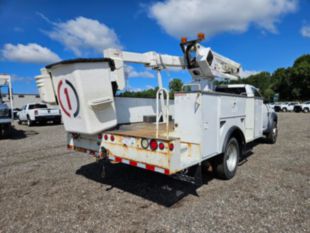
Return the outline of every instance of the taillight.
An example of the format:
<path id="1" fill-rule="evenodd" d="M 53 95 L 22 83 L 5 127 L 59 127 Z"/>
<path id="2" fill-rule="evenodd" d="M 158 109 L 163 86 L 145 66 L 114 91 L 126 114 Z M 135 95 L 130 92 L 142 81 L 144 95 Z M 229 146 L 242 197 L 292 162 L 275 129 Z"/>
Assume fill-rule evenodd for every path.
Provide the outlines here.
<path id="1" fill-rule="evenodd" d="M 169 145 L 169 150 L 172 151 L 174 150 L 174 145 L 175 144 L 171 143 Z"/>
<path id="2" fill-rule="evenodd" d="M 112 135 L 111 134 L 110 139 L 112 142 L 115 140 L 115 137 Z"/>
<path id="3" fill-rule="evenodd" d="M 34 113 L 36 115 L 38 115 L 38 110 L 35 110 Z"/>
<path id="4" fill-rule="evenodd" d="M 157 149 L 158 145 L 157 141 L 155 139 L 151 139 L 150 142 L 150 147 L 152 151 L 153 149 L 153 151 Z"/>
<path id="5" fill-rule="evenodd" d="M 102 138 L 102 134 L 98 134 L 97 138 L 99 139 L 97 140 L 101 140 Z"/>
<path id="6" fill-rule="evenodd" d="M 159 149 L 162 150 L 165 148 L 164 143 L 159 143 Z"/>
<path id="7" fill-rule="evenodd" d="M 108 135 L 104 135 L 104 140 L 108 140 Z"/>

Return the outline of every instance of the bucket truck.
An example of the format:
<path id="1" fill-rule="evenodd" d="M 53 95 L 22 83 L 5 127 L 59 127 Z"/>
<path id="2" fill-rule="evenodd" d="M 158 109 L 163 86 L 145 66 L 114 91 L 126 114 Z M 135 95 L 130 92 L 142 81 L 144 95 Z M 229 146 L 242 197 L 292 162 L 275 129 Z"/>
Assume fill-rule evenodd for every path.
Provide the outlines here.
<path id="1" fill-rule="evenodd" d="M 12 94 L 11 79 L 9 75 L 0 74 L 0 137 L 5 136 L 5 137 L 9 135 L 12 126 L 13 118 L 13 101 Z M 6 95 L 9 97 L 7 98 L 9 103 L 4 102 L 4 95 Z"/>
<path id="2" fill-rule="evenodd" d="M 68 140 L 67 147 L 73 150 L 88 153 L 103 161 L 102 175 L 106 175 L 104 163 L 111 161 L 141 168 L 168 175 L 179 173 L 194 168 L 196 174 L 200 174 L 200 165 L 209 162 L 218 176 L 224 179 L 230 179 L 235 175 L 239 159 L 245 152 L 248 144 L 260 138 L 265 138 L 271 143 L 275 143 L 277 136 L 277 115 L 263 104 L 263 100 L 256 88 L 249 85 L 230 85 L 214 87 L 213 82 L 216 76 L 226 79 L 237 79 L 241 65 L 201 45 L 204 35 L 199 34 L 197 39 L 188 41 L 183 37 L 180 45 L 183 56 L 173 56 L 154 52 L 138 53 L 128 52 L 115 49 L 104 49 L 104 58 L 94 59 L 77 59 L 63 61 L 46 66 L 36 78 L 37 85 L 42 100 L 50 104 L 58 104 L 62 111 L 62 115 Z M 116 97 L 115 92 L 126 87 L 125 63 L 135 63 L 142 64 L 156 71 L 159 88 L 155 99 L 148 100 Z M 177 67 L 188 71 L 192 78 L 192 83 L 186 84 L 183 91 L 174 94 L 174 100 L 169 100 L 168 90 L 163 87 L 161 71 L 172 67 Z M 154 122 L 143 122 L 145 115 L 154 115 Z"/>

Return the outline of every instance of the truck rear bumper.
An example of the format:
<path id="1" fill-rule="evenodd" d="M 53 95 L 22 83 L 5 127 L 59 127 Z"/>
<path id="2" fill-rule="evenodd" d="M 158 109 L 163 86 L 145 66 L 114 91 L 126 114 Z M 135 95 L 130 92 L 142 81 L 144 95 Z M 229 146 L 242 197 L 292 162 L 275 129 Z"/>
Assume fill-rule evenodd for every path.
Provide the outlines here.
<path id="1" fill-rule="evenodd" d="M 181 142 L 179 138 L 171 137 L 147 137 L 144 133 L 144 137 L 132 136 L 132 134 L 127 131 L 121 134 L 117 131 L 108 131 L 97 135 L 90 135 L 74 133 L 68 133 L 68 148 L 77 151 L 89 154 L 99 159 L 104 158 L 104 157 L 117 163 L 121 163 L 168 175 L 171 175 L 190 167 L 200 162 L 200 145 L 187 142 Z"/>
<path id="2" fill-rule="evenodd" d="M 153 165 L 136 161 L 132 160 L 125 159 L 117 156 L 107 155 L 108 159 L 115 162 L 116 163 L 121 163 L 136 167 L 137 167 L 155 172 L 157 172 L 163 174 L 168 175 L 172 174 L 169 169 L 160 168 Z M 67 149 L 77 151 L 77 152 L 86 153 L 90 155 L 95 157 L 95 158 L 99 159 L 103 157 L 103 154 L 100 152 L 93 150 L 80 147 L 78 147 L 71 145 L 67 145 Z"/>
<path id="3" fill-rule="evenodd" d="M 61 120 L 61 116 L 53 115 L 55 116 L 51 115 L 53 116 L 37 116 L 35 117 L 35 121 L 41 122 L 52 121 L 59 121 Z"/>

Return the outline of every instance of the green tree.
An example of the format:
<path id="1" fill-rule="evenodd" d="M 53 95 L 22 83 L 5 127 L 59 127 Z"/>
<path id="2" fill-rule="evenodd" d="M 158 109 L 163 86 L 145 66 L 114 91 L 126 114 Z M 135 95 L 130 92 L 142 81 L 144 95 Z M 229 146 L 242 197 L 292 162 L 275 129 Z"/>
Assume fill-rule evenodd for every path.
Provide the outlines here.
<path id="1" fill-rule="evenodd" d="M 169 82 L 169 87 L 170 91 L 174 93 L 177 92 L 181 91 L 183 86 L 183 84 L 182 80 L 178 79 L 174 79 Z"/>

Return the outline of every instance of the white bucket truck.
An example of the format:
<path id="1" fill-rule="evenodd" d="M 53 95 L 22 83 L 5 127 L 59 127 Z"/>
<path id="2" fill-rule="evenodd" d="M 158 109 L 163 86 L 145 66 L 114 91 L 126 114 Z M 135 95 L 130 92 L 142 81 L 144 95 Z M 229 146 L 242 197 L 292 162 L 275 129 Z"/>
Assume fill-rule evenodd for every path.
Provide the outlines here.
<path id="1" fill-rule="evenodd" d="M 162 55 L 155 52 L 139 53 L 127 52 L 115 49 L 108 49 L 104 51 L 104 59 L 79 59 L 64 61 L 47 66 L 37 78 L 37 84 L 42 100 L 50 104 L 59 104 L 68 138 L 68 148 L 78 151 L 88 153 L 104 161 L 113 161 L 130 165 L 169 175 L 175 174 L 193 167 L 198 168 L 196 174 L 199 174 L 201 164 L 206 161 L 211 163 L 218 176 L 224 179 L 230 179 L 235 175 L 239 159 L 245 152 L 247 144 L 257 139 L 266 137 L 269 142 L 275 143 L 277 136 L 277 115 L 265 105 L 257 89 L 249 85 L 232 85 L 213 87 L 213 81 L 215 77 L 221 77 L 227 79 L 237 79 L 240 68 L 239 64 L 214 52 L 209 48 L 204 48 L 199 42 L 204 38 L 204 34 L 199 34 L 198 39 L 189 41 L 183 38 L 181 44 L 183 56 Z M 156 98 L 148 101 L 129 98 L 115 97 L 116 91 L 125 89 L 125 62 L 139 63 L 151 68 L 157 72 L 159 89 Z M 176 67 L 188 70 L 192 78 L 192 82 L 184 86 L 184 91 L 175 94 L 174 101 L 169 99 L 169 93 L 162 85 L 161 75 L 160 71 L 170 67 Z M 155 122 L 142 122 L 145 115 L 155 115 Z M 101 174 L 105 174 L 104 165 Z"/>
<path id="2" fill-rule="evenodd" d="M 0 74 L 0 137 L 7 137 L 10 133 L 12 125 L 13 119 L 13 103 L 12 94 L 11 79 L 10 75 Z M 4 95 L 7 95 L 8 97 L 7 99 L 9 100 L 7 104 L 4 100 Z"/>

